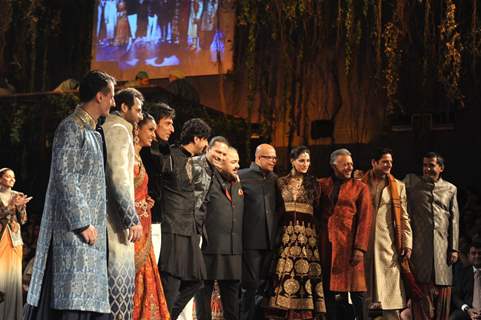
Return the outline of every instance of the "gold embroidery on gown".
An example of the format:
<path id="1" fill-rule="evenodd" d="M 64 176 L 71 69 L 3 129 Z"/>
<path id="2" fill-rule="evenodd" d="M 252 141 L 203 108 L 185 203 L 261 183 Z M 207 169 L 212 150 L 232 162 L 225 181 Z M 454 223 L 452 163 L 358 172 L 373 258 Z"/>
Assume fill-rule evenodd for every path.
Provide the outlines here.
<path id="1" fill-rule="evenodd" d="M 270 295 L 268 296 L 266 317 L 272 319 L 284 319 L 288 318 L 307 319 L 313 319 L 320 313 L 325 313 L 325 308 L 317 233 L 316 227 L 314 223 L 314 214 L 319 195 L 319 187 L 314 177 L 307 175 L 296 177 L 289 175 L 279 179 L 278 182 L 285 208 L 282 219 L 283 223 L 280 244 L 272 282 Z"/>

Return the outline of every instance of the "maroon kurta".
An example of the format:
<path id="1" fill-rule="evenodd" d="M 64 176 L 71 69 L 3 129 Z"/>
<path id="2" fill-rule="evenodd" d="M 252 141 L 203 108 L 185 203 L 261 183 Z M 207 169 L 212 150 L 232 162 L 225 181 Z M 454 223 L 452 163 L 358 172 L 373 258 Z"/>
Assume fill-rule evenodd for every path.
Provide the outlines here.
<path id="1" fill-rule="evenodd" d="M 334 184 L 333 177 L 320 179 L 321 195 L 321 227 L 320 231 L 321 253 L 324 272 L 330 272 L 329 290 L 339 292 L 367 292 L 365 276 L 364 260 L 354 267 L 350 264 L 353 249 L 358 249 L 367 252 L 372 218 L 372 205 L 368 186 L 359 180 L 350 179 L 342 183 L 340 187 L 337 202 L 333 204 L 331 198 Z"/>

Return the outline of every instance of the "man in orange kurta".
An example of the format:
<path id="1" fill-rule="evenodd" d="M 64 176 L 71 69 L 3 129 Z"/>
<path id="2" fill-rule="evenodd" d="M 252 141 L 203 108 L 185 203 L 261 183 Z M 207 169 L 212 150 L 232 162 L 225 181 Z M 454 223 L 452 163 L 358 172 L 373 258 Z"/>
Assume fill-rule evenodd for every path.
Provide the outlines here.
<path id="1" fill-rule="evenodd" d="M 352 178 L 353 164 L 350 152 L 346 149 L 339 149 L 331 153 L 330 162 L 334 174 L 330 177 L 320 179 L 321 195 L 321 211 L 320 246 L 324 276 L 324 288 L 328 319 L 341 319 L 348 316 L 340 312 L 348 312 L 347 296 L 349 292 L 354 308 L 354 313 L 357 319 L 362 319 L 363 292 L 367 292 L 364 265 L 364 255 L 368 248 L 369 237 L 372 220 L 372 205 L 369 190 L 366 184 Z M 344 306 L 344 311 L 340 308 Z"/>

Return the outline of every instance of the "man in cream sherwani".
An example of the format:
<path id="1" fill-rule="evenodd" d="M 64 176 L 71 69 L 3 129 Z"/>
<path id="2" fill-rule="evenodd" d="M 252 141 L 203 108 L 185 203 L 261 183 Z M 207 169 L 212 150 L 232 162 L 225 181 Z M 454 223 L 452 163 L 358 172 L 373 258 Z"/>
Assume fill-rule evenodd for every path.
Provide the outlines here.
<path id="1" fill-rule="evenodd" d="M 107 117 L 103 126 L 106 148 L 106 171 L 108 204 L 107 219 L 108 249 L 109 295 L 112 312 L 115 320 L 132 320 L 135 271 L 134 259 L 135 255 L 133 242 L 139 239 L 142 233 L 142 227 L 135 210 L 134 199 L 134 160 L 133 129 L 135 125 L 142 117 L 143 95 L 134 88 L 127 88 L 118 92 L 115 96 L 116 109 Z"/>
<path id="2" fill-rule="evenodd" d="M 368 288 L 365 304 L 365 309 L 370 308 L 382 313 L 383 320 L 399 319 L 399 311 L 406 307 L 406 295 L 404 285 L 401 276 L 400 262 L 402 258 L 410 258 L 412 250 L 412 232 L 407 207 L 406 189 L 404 183 L 394 178 L 390 173 L 393 163 L 392 150 L 385 148 L 375 151 L 371 159 L 372 169 L 368 171 L 362 180 L 368 185 L 372 200 L 374 210 L 373 227 L 371 231 L 370 243 L 369 247 L 373 249 L 367 251 L 366 258 L 366 277 Z M 396 214 L 400 222 L 398 226 L 396 222 Z"/>

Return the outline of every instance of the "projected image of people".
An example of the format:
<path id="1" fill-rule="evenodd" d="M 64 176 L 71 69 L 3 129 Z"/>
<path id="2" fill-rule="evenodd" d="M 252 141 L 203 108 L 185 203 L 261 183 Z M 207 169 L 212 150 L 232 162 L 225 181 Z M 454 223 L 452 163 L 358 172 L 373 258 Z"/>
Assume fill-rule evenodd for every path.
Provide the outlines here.
<path id="1" fill-rule="evenodd" d="M 178 68 L 188 75 L 214 74 L 219 72 L 218 64 L 222 62 L 223 66 L 231 64 L 232 37 L 234 22 L 234 5 L 229 6 L 234 1 L 210 0 L 97 0 L 94 30 L 94 59 L 92 67 L 108 70 L 119 79 L 126 79 L 140 69 L 146 70 L 151 74 L 158 77 L 166 77 L 173 68 Z"/>

